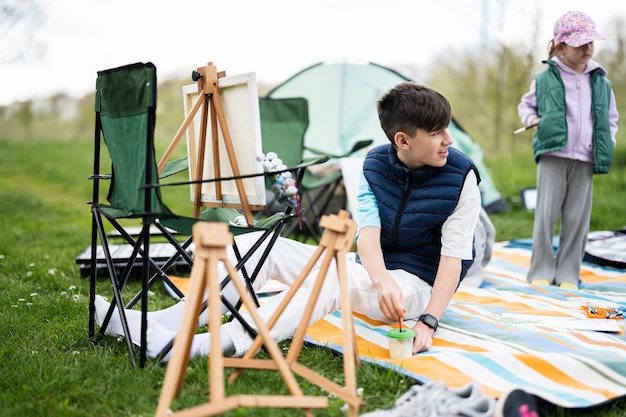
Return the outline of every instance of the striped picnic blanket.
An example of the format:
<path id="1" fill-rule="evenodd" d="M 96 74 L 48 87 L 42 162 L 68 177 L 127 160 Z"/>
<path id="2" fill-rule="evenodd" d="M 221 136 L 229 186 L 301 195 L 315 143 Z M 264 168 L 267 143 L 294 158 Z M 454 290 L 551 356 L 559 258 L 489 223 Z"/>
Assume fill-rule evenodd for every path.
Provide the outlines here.
<path id="1" fill-rule="evenodd" d="M 389 360 L 386 332 L 391 326 L 354 314 L 359 353 L 362 360 L 393 368 L 421 382 L 444 380 L 449 387 L 461 386 L 473 380 L 481 384 L 485 394 L 496 397 L 515 387 L 520 387 L 554 404 L 569 408 L 593 406 L 626 395 L 626 343 L 622 320 L 588 319 L 580 306 L 589 304 L 602 307 L 626 306 L 626 271 L 585 263 L 582 270 L 580 290 L 564 290 L 553 286 L 536 290 L 524 280 L 530 260 L 530 248 L 511 242 L 499 242 L 496 246 L 483 283 L 479 288 L 460 287 L 442 318 L 431 350 L 404 360 Z M 336 312 L 315 323 L 307 332 L 307 341 L 342 352 L 342 335 L 341 312 Z"/>

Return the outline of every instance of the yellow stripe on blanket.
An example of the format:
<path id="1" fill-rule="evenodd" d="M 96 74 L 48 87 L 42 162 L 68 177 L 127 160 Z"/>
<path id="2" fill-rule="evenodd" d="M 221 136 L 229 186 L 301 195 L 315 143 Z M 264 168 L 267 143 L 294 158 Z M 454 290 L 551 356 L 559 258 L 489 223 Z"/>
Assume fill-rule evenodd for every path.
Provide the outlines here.
<path id="1" fill-rule="evenodd" d="M 519 359 L 529 367 L 539 370 L 545 374 L 550 374 L 552 380 L 562 385 L 564 385 L 574 389 L 598 393 L 600 395 L 609 398 L 616 396 L 615 392 L 608 390 L 603 387 L 594 386 L 584 383 L 584 381 L 579 378 L 575 378 L 562 372 L 560 369 L 554 366 L 549 362 L 535 355 L 520 355 Z"/>
<path id="2" fill-rule="evenodd" d="M 432 349 L 401 361 L 390 360 L 385 333 L 392 325 L 353 315 L 357 334 L 359 354 L 362 360 L 394 369 L 423 383 L 432 380 L 444 380 L 449 387 L 460 387 L 473 380 L 479 383 L 487 395 L 497 397 L 509 389 L 520 387 L 558 405 L 565 407 L 591 407 L 626 395 L 626 339 L 623 333 L 587 330 L 578 320 L 587 320 L 580 307 L 586 303 L 626 307 L 626 271 L 584 264 L 582 269 L 580 290 L 566 291 L 558 287 L 534 288 L 527 283 L 525 277 L 530 261 L 530 250 L 498 243 L 480 289 L 460 287 L 440 321 L 440 327 L 435 334 Z M 342 352 L 343 333 L 341 315 L 333 313 L 311 326 L 306 334 L 308 341 Z M 572 323 L 578 324 L 579 330 Z"/>

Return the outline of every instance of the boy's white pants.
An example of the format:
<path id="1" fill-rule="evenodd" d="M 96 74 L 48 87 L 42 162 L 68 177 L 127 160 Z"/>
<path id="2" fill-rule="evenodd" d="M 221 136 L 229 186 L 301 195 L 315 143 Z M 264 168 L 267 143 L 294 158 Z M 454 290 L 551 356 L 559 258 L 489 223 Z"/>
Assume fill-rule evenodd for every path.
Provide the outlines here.
<path id="1" fill-rule="evenodd" d="M 289 286 L 294 282 L 306 264 L 313 256 L 317 247 L 286 238 L 278 238 L 253 285 L 256 291 L 264 286 L 268 279 L 273 279 Z M 355 253 L 348 253 L 346 257 L 346 265 L 352 310 L 376 320 L 386 321 L 379 308 L 377 293 L 364 267 L 355 261 Z M 270 332 L 276 342 L 292 337 L 302 317 L 311 294 L 314 283 L 318 276 L 321 263 L 327 252 L 324 253 Z M 415 319 L 422 313 L 430 298 L 432 289 L 428 284 L 414 275 L 402 270 L 394 270 L 389 272 L 403 292 L 407 311 L 406 319 Z M 309 324 L 312 324 L 340 307 L 340 294 L 335 261 L 330 267 Z M 238 321 L 234 320 L 221 326 L 232 339 L 235 349 L 235 356 L 242 356 L 252 344 L 252 339 Z M 284 292 L 273 298 L 257 310 L 264 322 L 268 321 L 284 297 Z M 240 250 L 243 254 L 258 239 L 260 231 L 237 236 L 235 239 Z M 230 300 L 235 301 L 239 298 L 231 283 L 221 293 Z M 255 266 L 264 248 L 260 248 L 247 264 Z M 228 248 L 229 261 L 234 265 L 236 261 L 233 250 Z M 243 317 L 256 329 L 253 319 L 244 312 Z M 222 264 L 218 276 L 227 276 Z"/>

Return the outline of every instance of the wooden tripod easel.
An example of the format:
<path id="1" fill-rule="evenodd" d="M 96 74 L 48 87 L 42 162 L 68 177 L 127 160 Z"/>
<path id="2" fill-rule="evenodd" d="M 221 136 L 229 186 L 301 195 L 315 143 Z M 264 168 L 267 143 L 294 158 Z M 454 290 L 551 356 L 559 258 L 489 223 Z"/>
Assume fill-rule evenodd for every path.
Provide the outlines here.
<path id="1" fill-rule="evenodd" d="M 356 417 L 363 401 L 357 395 L 355 365 L 360 365 L 350 305 L 345 257 L 356 231 L 356 223 L 350 219 L 348 213 L 342 210 L 339 215 L 323 216 L 321 225 L 325 230 L 317 250 L 289 290 L 280 305 L 267 323 L 263 323 L 256 310 L 256 306 L 243 283 L 235 277 L 232 281 L 256 325 L 258 332 L 252 346 L 242 358 L 225 358 L 222 353 L 220 334 L 221 319 L 219 285 L 217 270 L 218 261 L 223 261 L 231 278 L 238 276 L 226 257 L 226 246 L 233 242 L 226 224 L 200 222 L 194 226 L 193 236 L 196 247 L 194 266 L 192 270 L 189 294 L 180 330 L 176 337 L 164 381 L 156 413 L 157 417 L 176 416 L 205 416 L 219 414 L 235 408 L 244 407 L 298 408 L 303 410 L 307 416 L 312 416 L 311 408 L 328 408 L 328 398 L 324 396 L 305 396 L 295 378 L 296 374 L 342 399 L 348 404 L 350 417 Z M 345 388 L 296 362 L 304 341 L 304 336 L 331 263 L 335 259 L 341 294 L 341 309 L 343 318 L 345 351 L 343 356 Z M 209 366 L 210 402 L 176 412 L 170 409 L 173 398 L 182 387 L 189 359 L 191 344 L 196 331 L 197 318 L 201 310 L 203 294 L 209 289 L 209 318 L 208 325 L 211 336 Z M 282 354 L 277 344 L 270 335 L 270 331 L 288 304 L 325 251 L 325 256 L 304 313 L 286 356 Z M 292 395 L 237 395 L 225 397 L 224 372 L 225 367 L 238 369 L 228 378 L 231 384 L 245 369 L 278 370 Z M 263 344 L 272 359 L 253 359 Z"/>
<path id="2" fill-rule="evenodd" d="M 196 145 L 191 146 L 190 164 L 192 181 L 197 181 L 194 186 L 194 217 L 199 217 L 201 202 L 203 172 L 206 149 L 206 142 L 209 118 L 209 112 L 211 119 L 212 154 L 213 156 L 214 178 L 221 178 L 218 124 L 222 134 L 228 157 L 234 176 L 240 176 L 241 174 L 219 92 L 218 79 L 226 76 L 225 72 L 218 72 L 215 66 L 210 61 L 207 66 L 198 68 L 192 75 L 198 86 L 198 97 L 165 152 L 158 165 L 159 174 L 163 171 L 167 162 L 178 145 L 184 133 L 190 126 L 200 109 L 202 109 L 200 127 L 200 132 L 197 155 L 194 157 Z M 264 207 L 252 207 L 249 202 L 242 179 L 236 179 L 236 185 L 243 212 L 248 226 L 254 226 L 252 210 L 262 210 Z M 221 200 L 223 196 L 221 184 L 219 181 L 215 183 L 217 200 Z"/>

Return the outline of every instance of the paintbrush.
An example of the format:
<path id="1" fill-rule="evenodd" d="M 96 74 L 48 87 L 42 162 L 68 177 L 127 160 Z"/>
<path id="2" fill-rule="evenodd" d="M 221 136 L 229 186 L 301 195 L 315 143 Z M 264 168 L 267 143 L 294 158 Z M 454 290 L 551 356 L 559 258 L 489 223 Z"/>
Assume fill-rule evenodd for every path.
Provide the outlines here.
<path id="1" fill-rule="evenodd" d="M 532 125 L 520 128 L 514 131 L 513 134 L 514 135 L 521 133 L 529 129 L 536 127 L 539 124 L 535 123 L 537 124 L 532 124 Z"/>

